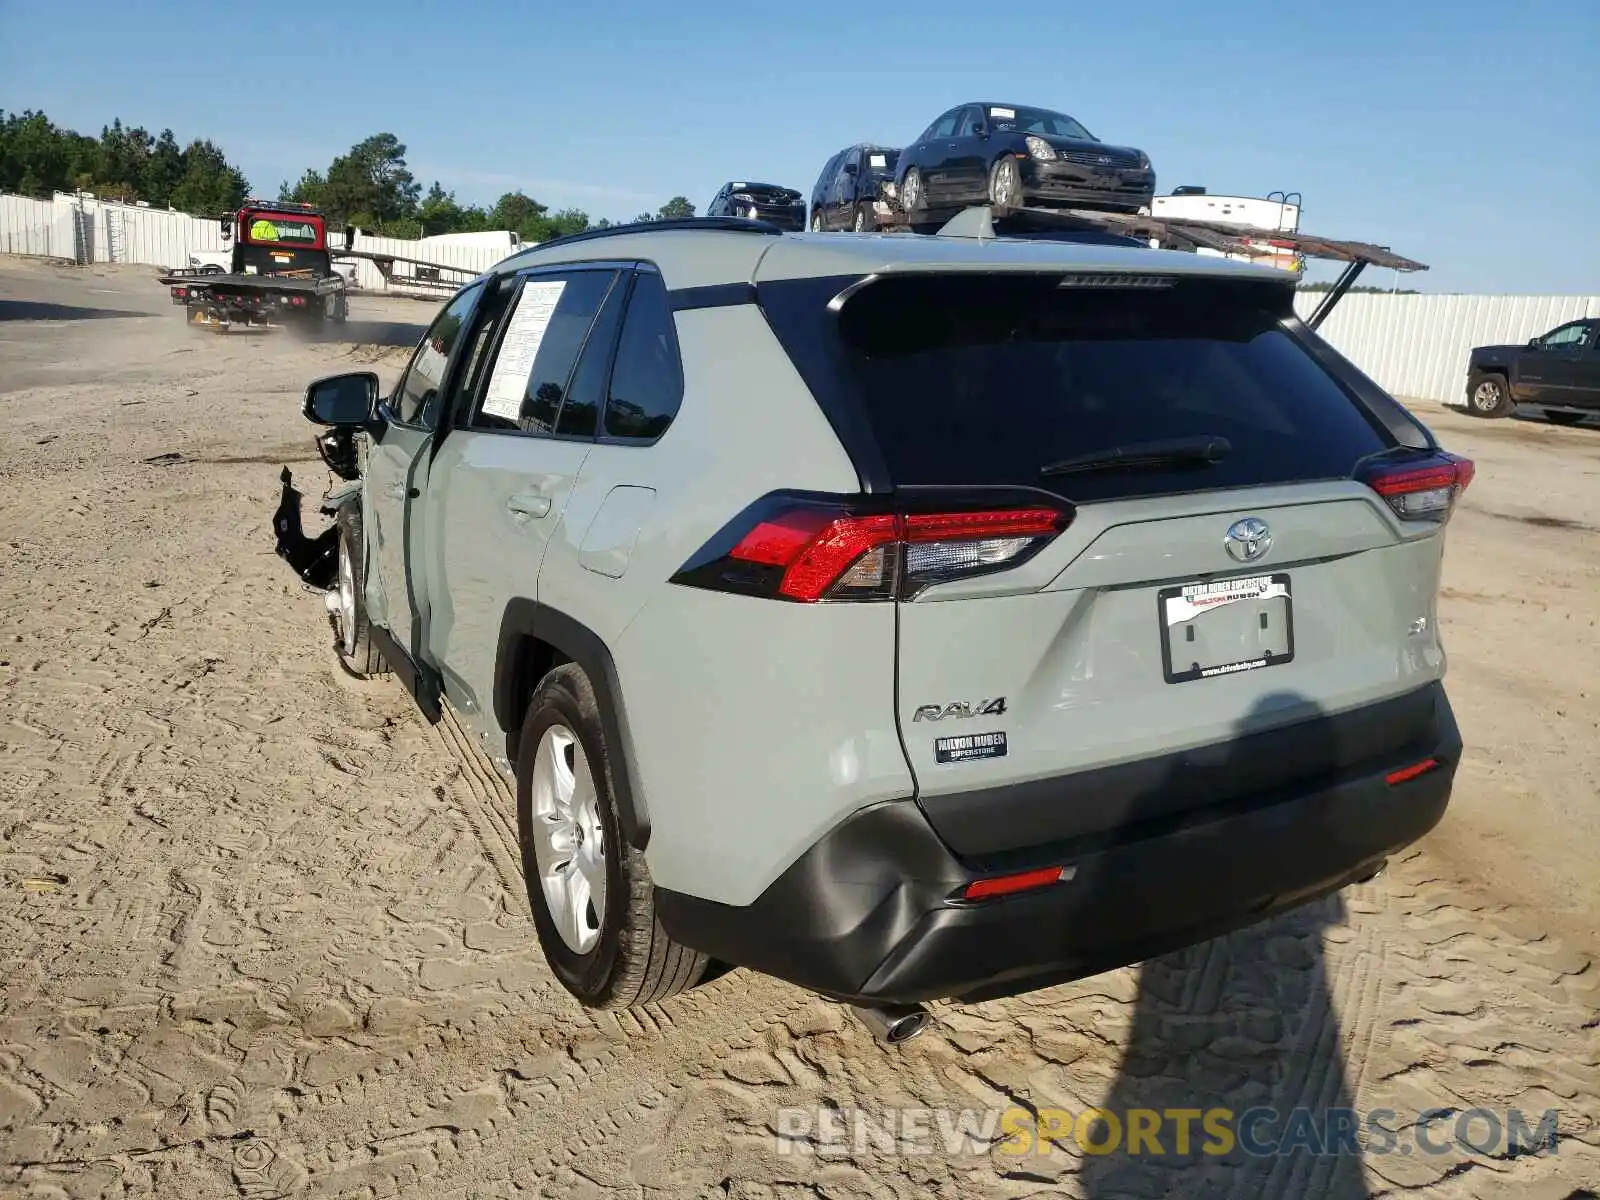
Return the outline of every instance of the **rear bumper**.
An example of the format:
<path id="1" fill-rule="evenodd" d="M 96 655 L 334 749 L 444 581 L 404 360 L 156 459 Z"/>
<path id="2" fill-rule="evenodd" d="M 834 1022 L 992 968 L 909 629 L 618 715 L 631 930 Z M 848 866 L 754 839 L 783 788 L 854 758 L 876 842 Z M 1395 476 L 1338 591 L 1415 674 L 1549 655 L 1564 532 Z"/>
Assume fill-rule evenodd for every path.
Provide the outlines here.
<path id="1" fill-rule="evenodd" d="M 657 889 L 657 913 L 670 936 L 725 962 L 754 969 L 839 999 L 865 1003 L 910 1003 L 949 998 L 971 1002 L 1042 988 L 1137 962 L 1227 932 L 1320 897 L 1366 875 L 1381 861 L 1429 832 L 1445 811 L 1461 749 L 1459 732 L 1442 688 L 1434 684 L 1436 723 L 1427 747 L 1326 778 L 1287 797 L 1276 794 L 1185 815 L 1182 823 L 1159 822 L 1088 848 L 1041 847 L 1007 856 L 1006 872 L 1062 864 L 1071 876 L 1039 890 L 975 903 L 955 898 L 967 883 L 985 873 L 956 857 L 938 837 L 914 800 L 891 802 L 862 811 L 828 832 L 749 906 L 730 906 Z M 1439 766 L 1392 786 L 1384 777 L 1427 757 Z"/>

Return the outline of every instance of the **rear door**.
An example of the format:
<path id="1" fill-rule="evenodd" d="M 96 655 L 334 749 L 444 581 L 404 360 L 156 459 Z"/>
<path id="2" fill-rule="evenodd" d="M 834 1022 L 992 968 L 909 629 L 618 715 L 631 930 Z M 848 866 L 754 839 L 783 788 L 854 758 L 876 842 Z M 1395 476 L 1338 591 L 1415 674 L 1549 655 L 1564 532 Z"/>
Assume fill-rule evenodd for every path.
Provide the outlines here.
<path id="1" fill-rule="evenodd" d="M 432 470 L 437 483 L 428 493 L 429 560 L 440 581 L 429 624 L 429 647 L 452 695 L 473 724 L 491 729 L 490 703 L 501 620 L 512 598 L 537 599 L 539 569 L 552 539 L 563 535 L 565 509 L 577 474 L 594 443 L 603 380 L 578 369 L 579 357 L 591 337 L 613 338 L 623 268 L 616 264 L 579 264 L 527 272 L 517 277 L 470 394 L 460 406 L 456 425 L 442 442 Z"/>
<path id="2" fill-rule="evenodd" d="M 978 131 L 984 124 L 983 110 L 977 106 L 969 106 L 963 110 L 948 150 L 947 173 L 946 179 L 951 199 L 964 201 L 987 198 L 986 139 L 979 136 Z"/>
<path id="3" fill-rule="evenodd" d="M 917 160 L 922 172 L 926 197 L 930 205 L 948 203 L 951 195 L 952 160 L 955 149 L 955 131 L 963 110 L 958 108 L 950 110 L 936 121 L 918 148 Z"/>
<path id="4" fill-rule="evenodd" d="M 370 446 L 364 480 L 366 539 L 371 550 L 366 599 L 374 619 L 387 628 L 414 661 L 419 661 L 421 617 L 426 605 L 426 586 L 412 557 L 419 540 L 416 501 L 426 488 L 429 472 L 428 452 L 451 382 L 451 371 L 484 288 L 480 281 L 462 290 L 444 307 L 419 344 L 391 396 L 380 406 L 385 423 Z"/>
<path id="5" fill-rule="evenodd" d="M 987 540 L 907 546 L 898 623 L 898 721 L 925 811 L 956 852 L 977 856 L 1101 834 L 1133 818 L 1133 808 L 1220 802 L 1239 777 L 1207 776 L 1208 763 L 1243 735 L 1414 692 L 1442 674 L 1443 658 L 1432 629 L 1441 543 L 1436 522 L 1400 522 L 1372 489 L 1351 479 L 1360 459 L 1391 447 L 1392 439 L 1281 325 L 1282 303 L 1244 285 L 1201 281 L 1145 288 L 1059 287 L 1055 277 L 890 276 L 847 301 L 839 318 L 862 399 L 902 504 L 949 513 L 1069 513 L 1061 532 L 1039 536 L 1031 515 Z M 1150 443 L 1209 444 L 1227 442 L 1216 461 L 1159 461 L 1052 475 L 1050 465 Z M 1258 789 L 1344 750 L 1327 743 L 1291 761 L 1262 763 L 1249 785 Z M 1372 736 L 1404 740 L 1420 715 L 1407 708 Z"/>
<path id="6" fill-rule="evenodd" d="M 1560 331 L 1564 340 L 1543 353 L 1544 403 L 1585 408 L 1600 407 L 1600 379 L 1596 379 L 1596 325 L 1586 322 L 1565 327 Z"/>
<path id="7" fill-rule="evenodd" d="M 1588 344 L 1577 366 L 1577 376 L 1572 403 L 1579 407 L 1600 411 L 1600 322 L 1591 323 Z"/>

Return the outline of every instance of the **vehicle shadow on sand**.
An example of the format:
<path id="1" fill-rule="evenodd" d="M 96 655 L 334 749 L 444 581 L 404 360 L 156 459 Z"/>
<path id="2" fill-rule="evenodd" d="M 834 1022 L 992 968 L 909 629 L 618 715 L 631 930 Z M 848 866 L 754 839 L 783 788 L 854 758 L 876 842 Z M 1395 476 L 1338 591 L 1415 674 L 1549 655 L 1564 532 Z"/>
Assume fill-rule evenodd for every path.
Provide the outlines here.
<path id="1" fill-rule="evenodd" d="M 0 299 L 0 321 L 67 321 L 151 317 L 152 313 L 144 311 L 112 309 L 34 301 Z"/>
<path id="2" fill-rule="evenodd" d="M 1090 1124 L 1088 1142 L 1102 1151 L 1083 1154 L 1076 1179 L 1084 1195 L 1098 1199 L 1147 1196 L 1351 1200 L 1370 1196 L 1353 1128 L 1325 1142 L 1327 1130 L 1341 1128 L 1354 1104 L 1333 995 L 1341 986 L 1324 953 L 1324 930 L 1342 929 L 1347 909 L 1337 891 L 1249 927 L 1143 962 L 1125 1056 L 1103 1105 L 1111 1116 Z M 1339 749 L 1332 725 L 1319 714 L 1309 725 L 1316 735 L 1300 748 L 1308 775 L 1323 775 L 1317 764 L 1335 761 Z M 1241 762 L 1250 749 L 1237 739 L 1220 758 L 1200 765 L 1206 775 L 1250 772 L 1262 764 Z M 1161 795 L 1184 785 L 1173 772 L 1133 807 L 1158 806 Z M 1129 1144 L 1137 1110 L 1157 1137 Z M 1339 845 L 1339 829 L 1332 824 L 1312 832 L 1326 847 Z M 1360 996 L 1339 1005 L 1348 1019 L 1362 1021 Z M 1262 700 L 1261 710 L 1304 698 L 1282 694 Z M 1233 1137 L 1214 1135 L 1204 1124 L 1207 1117 L 1232 1131 Z M 1179 1124 L 1189 1124 L 1187 1144 L 1178 1135 Z M 1361 952 L 1340 957 L 1344 967 Z M 1172 1111 L 1189 1110 L 1187 1122 Z"/>
<path id="3" fill-rule="evenodd" d="M 297 339 L 316 344 L 347 344 L 413 348 L 418 344 L 428 328 L 428 323 L 390 322 L 349 320 L 341 324 L 326 323 L 294 330 L 294 335 Z"/>

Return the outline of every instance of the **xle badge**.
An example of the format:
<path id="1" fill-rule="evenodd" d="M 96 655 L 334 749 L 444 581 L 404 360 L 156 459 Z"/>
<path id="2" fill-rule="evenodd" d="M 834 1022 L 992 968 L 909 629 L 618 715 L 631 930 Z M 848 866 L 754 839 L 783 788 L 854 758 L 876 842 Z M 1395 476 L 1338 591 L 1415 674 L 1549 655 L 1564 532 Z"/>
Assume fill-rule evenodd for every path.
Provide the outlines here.
<path id="1" fill-rule="evenodd" d="M 924 705 L 917 708 L 912 721 L 937 721 L 949 718 L 969 718 L 983 716 L 1003 715 L 1006 710 L 1005 696 L 992 699 L 981 700 L 975 703 L 955 702 L 943 705 Z"/>
<path id="2" fill-rule="evenodd" d="M 1005 756 L 1007 752 L 1007 741 L 1005 732 L 986 733 L 954 736 L 935 740 L 936 761 L 941 764 L 978 760 Z"/>

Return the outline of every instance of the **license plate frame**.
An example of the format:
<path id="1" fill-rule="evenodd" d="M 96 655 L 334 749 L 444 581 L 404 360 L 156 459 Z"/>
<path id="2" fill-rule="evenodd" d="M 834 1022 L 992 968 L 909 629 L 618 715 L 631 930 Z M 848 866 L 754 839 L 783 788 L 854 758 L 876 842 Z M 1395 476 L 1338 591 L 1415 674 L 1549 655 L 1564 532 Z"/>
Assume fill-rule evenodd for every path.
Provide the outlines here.
<path id="1" fill-rule="evenodd" d="M 1266 574 L 1191 581 L 1158 590 L 1156 607 L 1165 682 L 1179 684 L 1234 675 L 1287 664 L 1294 660 L 1294 601 L 1290 576 L 1286 571 Z M 1266 648 L 1259 653 L 1215 664 L 1192 661 L 1180 668 L 1174 662 L 1172 631 L 1175 625 L 1192 625 L 1207 613 L 1202 609 L 1185 621 L 1180 618 L 1185 609 L 1193 609 L 1193 601 L 1211 599 L 1214 611 L 1226 606 L 1237 613 L 1237 606 L 1247 606 L 1248 611 L 1257 614 L 1260 629 L 1276 628 L 1270 614 L 1275 608 L 1281 612 L 1282 650 Z M 1184 606 L 1175 611 L 1171 605 L 1176 600 Z M 1260 594 L 1250 597 L 1252 589 Z"/>

